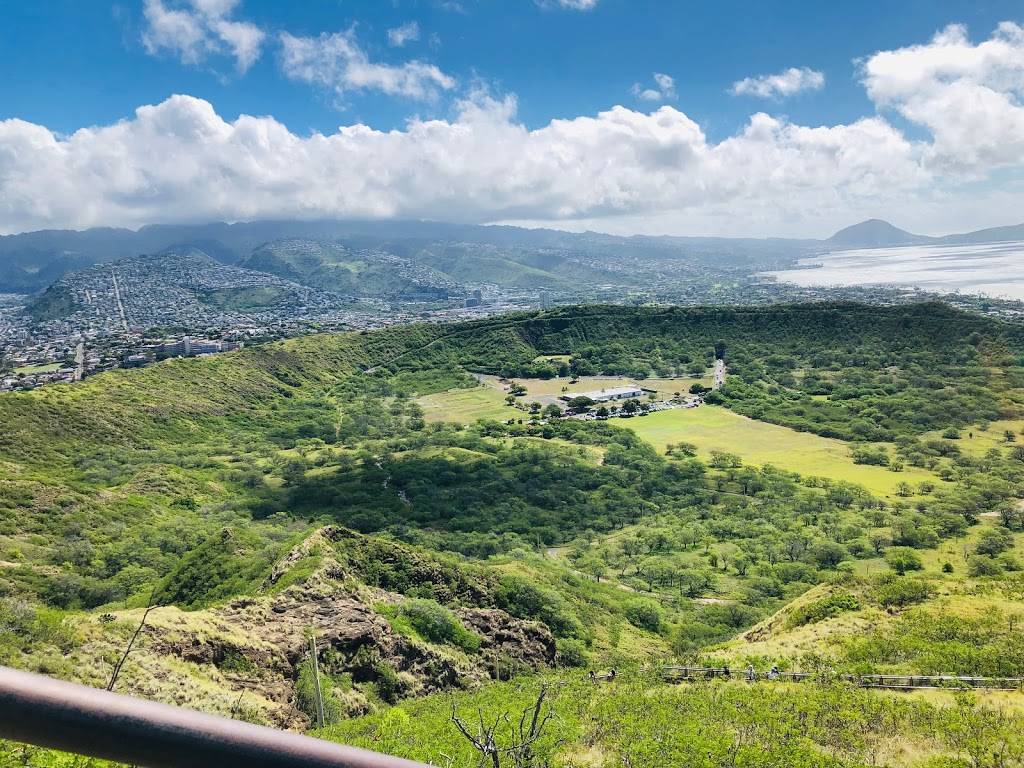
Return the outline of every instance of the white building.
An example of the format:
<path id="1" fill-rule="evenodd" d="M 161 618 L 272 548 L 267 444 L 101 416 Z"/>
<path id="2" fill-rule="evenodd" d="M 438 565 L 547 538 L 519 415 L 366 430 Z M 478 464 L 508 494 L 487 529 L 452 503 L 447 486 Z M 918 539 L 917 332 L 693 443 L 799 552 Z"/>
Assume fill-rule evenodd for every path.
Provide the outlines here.
<path id="1" fill-rule="evenodd" d="M 573 393 L 568 393 L 561 398 L 567 402 L 577 397 L 586 397 L 596 402 L 605 402 L 638 398 L 643 397 L 645 393 L 643 389 L 634 385 L 626 386 L 612 387 L 596 391 Z"/>

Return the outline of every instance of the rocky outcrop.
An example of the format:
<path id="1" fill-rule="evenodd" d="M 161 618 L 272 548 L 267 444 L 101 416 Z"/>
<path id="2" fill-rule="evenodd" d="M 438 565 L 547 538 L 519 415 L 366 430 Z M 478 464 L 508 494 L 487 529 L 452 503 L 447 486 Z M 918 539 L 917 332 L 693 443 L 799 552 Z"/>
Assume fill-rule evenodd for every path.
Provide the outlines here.
<path id="1" fill-rule="evenodd" d="M 556 649 L 555 638 L 543 624 L 517 619 L 500 610 L 494 609 L 465 608 L 455 611 L 465 625 L 483 638 L 480 654 L 487 664 L 493 678 L 504 678 L 513 672 L 525 669 L 537 669 L 553 665 L 555 661 Z"/>
<path id="2" fill-rule="evenodd" d="M 190 613 L 176 612 L 177 620 L 154 621 L 147 629 L 149 650 L 190 664 L 214 666 L 233 692 L 252 691 L 277 706 L 268 716 L 280 727 L 304 727 L 309 720 L 295 705 L 295 684 L 301 663 L 308 657 L 310 632 L 316 635 L 321 668 L 329 674 L 350 676 L 355 688 L 387 678 L 395 695 L 403 697 L 471 686 L 484 681 L 555 664 L 555 639 L 543 624 L 517 619 L 497 608 L 453 607 L 463 624 L 482 638 L 479 651 L 472 653 L 402 635 L 373 607 L 399 603 L 405 599 L 402 595 L 353 583 L 342 568 L 330 555 L 331 543 L 346 534 L 332 527 L 317 532 L 282 561 L 270 581 L 277 582 L 291 566 L 319 547 L 326 554 L 315 576 L 273 595 L 239 598 L 217 608 Z M 361 690 L 353 690 L 347 701 L 356 712 L 366 709 L 368 699 Z"/>

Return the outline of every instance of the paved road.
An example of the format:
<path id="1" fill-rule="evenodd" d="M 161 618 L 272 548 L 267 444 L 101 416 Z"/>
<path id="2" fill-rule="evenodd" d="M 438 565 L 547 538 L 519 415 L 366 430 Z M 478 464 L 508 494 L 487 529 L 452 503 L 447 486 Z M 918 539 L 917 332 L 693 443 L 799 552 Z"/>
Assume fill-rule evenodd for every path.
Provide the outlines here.
<path id="1" fill-rule="evenodd" d="M 714 381 L 713 388 L 715 390 L 719 389 L 724 385 L 726 373 L 726 367 L 723 359 L 717 359 L 715 363 Z"/>
<path id="2" fill-rule="evenodd" d="M 84 378 L 85 366 L 85 347 L 84 342 L 79 342 L 76 348 L 75 359 L 76 368 L 74 376 L 74 381 L 80 381 Z"/>
<path id="3" fill-rule="evenodd" d="M 129 330 L 127 319 L 116 273 L 112 271 L 111 273 L 114 291 L 121 322 L 124 330 L 127 331 Z"/>

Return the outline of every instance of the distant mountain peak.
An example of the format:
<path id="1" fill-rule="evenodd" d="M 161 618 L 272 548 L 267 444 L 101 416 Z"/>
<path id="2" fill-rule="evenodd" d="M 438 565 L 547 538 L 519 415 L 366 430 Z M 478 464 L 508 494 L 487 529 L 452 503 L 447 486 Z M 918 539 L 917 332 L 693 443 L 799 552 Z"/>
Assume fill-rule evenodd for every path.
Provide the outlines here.
<path id="1" fill-rule="evenodd" d="M 833 235 L 825 242 L 830 245 L 846 247 L 879 247 L 903 245 L 927 242 L 932 238 L 914 234 L 898 228 L 886 221 L 877 218 L 867 220 L 840 230 Z"/>

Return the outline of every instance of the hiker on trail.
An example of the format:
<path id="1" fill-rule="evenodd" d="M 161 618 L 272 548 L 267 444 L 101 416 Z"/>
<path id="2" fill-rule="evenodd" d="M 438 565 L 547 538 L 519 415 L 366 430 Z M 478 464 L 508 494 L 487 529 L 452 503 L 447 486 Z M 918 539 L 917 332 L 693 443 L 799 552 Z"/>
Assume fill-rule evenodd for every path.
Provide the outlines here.
<path id="1" fill-rule="evenodd" d="M 616 671 L 613 667 L 610 671 L 610 672 L 608 676 L 609 680 L 615 680 L 616 676 Z"/>
<path id="2" fill-rule="evenodd" d="M 773 665 L 770 670 L 768 674 L 768 680 L 775 680 L 779 677 L 780 673 L 777 665 Z"/>
<path id="3" fill-rule="evenodd" d="M 756 673 L 752 664 L 748 664 L 745 675 L 748 682 L 753 682 L 756 678 Z"/>
<path id="4" fill-rule="evenodd" d="M 592 683 L 596 683 L 596 675 L 594 671 L 590 669 L 589 676 L 590 680 Z"/>
<path id="5" fill-rule="evenodd" d="M 730 678 L 731 674 L 729 667 L 726 664 L 722 669 L 722 676 L 725 678 Z"/>

